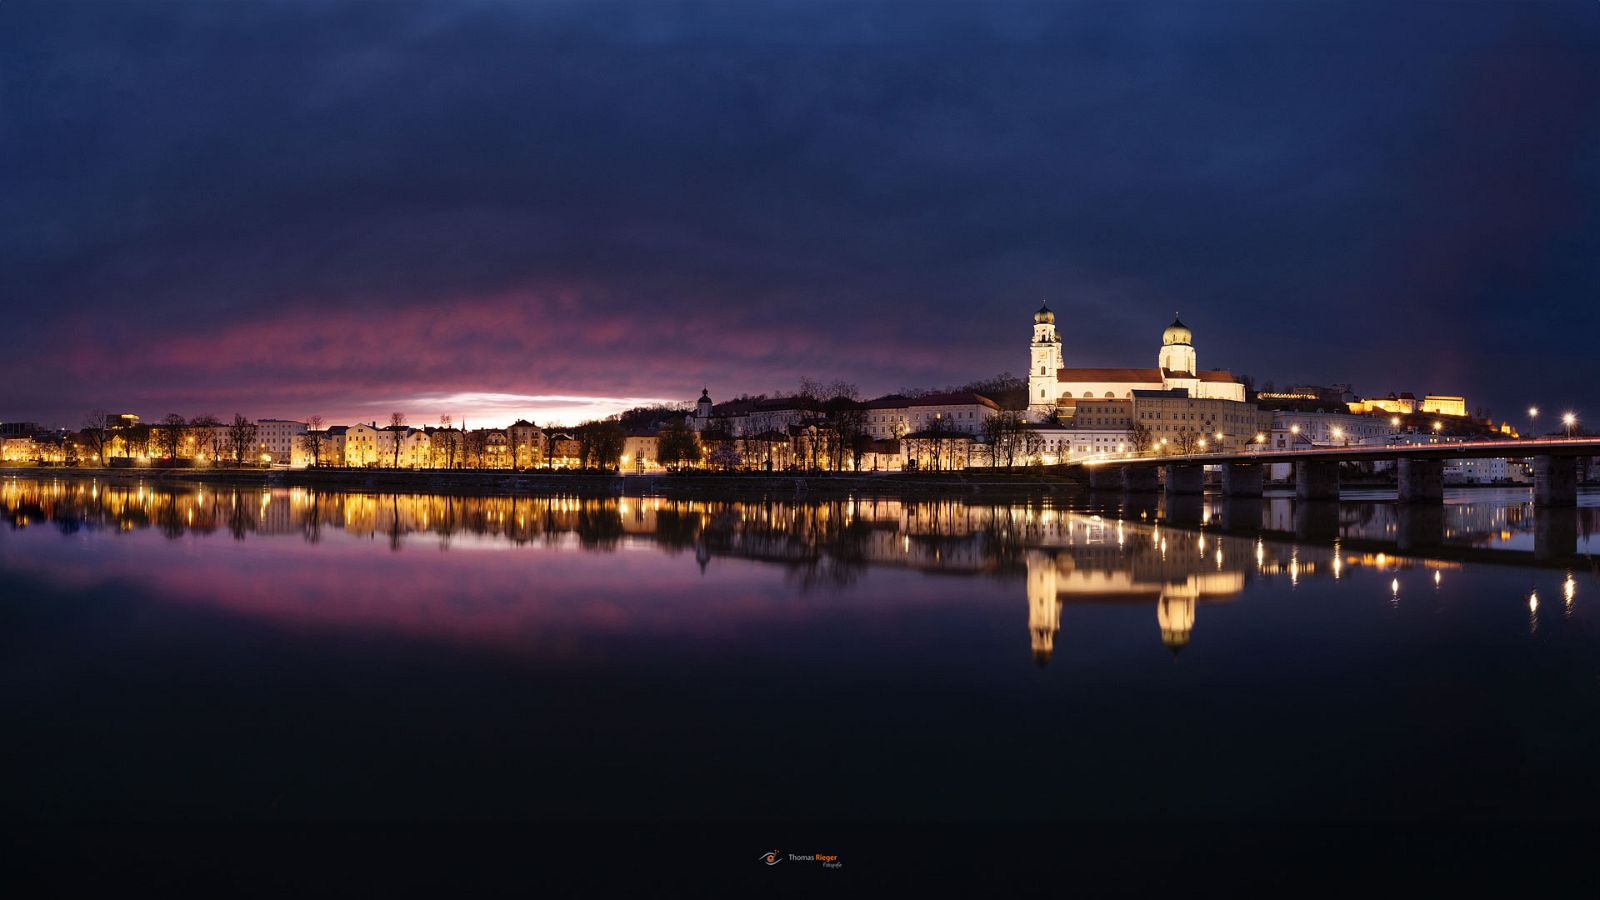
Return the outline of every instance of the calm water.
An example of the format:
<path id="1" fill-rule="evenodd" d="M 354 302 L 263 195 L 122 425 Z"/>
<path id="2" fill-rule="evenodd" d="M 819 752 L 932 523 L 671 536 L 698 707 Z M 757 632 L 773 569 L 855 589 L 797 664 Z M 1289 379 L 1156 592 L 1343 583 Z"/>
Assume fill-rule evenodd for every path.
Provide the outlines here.
<path id="1" fill-rule="evenodd" d="M 7 747 L 0 803 L 9 822 L 906 822 L 911 823 L 1380 821 L 1594 823 L 1600 792 L 1600 585 L 1595 495 L 1576 511 L 1535 515 L 1524 492 L 1460 492 L 1440 512 L 1408 512 L 1381 500 L 1295 508 L 1293 501 L 1067 508 L 869 501 L 814 504 L 480 498 L 110 487 L 12 478 L 0 481 L 3 661 L 0 665 L 0 724 Z"/>

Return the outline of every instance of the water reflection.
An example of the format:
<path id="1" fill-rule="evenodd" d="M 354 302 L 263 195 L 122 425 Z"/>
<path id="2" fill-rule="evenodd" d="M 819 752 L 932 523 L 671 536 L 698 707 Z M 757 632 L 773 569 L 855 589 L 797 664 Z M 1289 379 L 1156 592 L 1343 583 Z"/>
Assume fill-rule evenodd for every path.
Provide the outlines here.
<path id="1" fill-rule="evenodd" d="M 297 536 L 314 545 L 330 539 L 380 541 L 396 552 L 413 545 L 493 547 L 550 546 L 612 552 L 636 542 L 677 554 L 691 554 L 701 573 L 718 557 L 782 566 L 801 590 L 852 584 L 874 566 L 993 578 L 1024 584 L 1031 655 L 1041 667 L 1054 656 L 1068 605 L 1152 606 L 1151 635 L 1176 654 L 1191 642 L 1201 606 L 1231 602 L 1255 579 L 1298 587 L 1304 579 L 1341 579 L 1356 569 L 1431 569 L 1436 590 L 1444 571 L 1472 560 L 1543 565 L 1563 561 L 1570 567 L 1562 592 L 1568 616 L 1577 590 L 1570 568 L 1592 568 L 1590 557 L 1576 557 L 1580 532 L 1587 551 L 1596 510 L 1535 511 L 1525 503 L 1468 503 L 1428 509 L 1382 504 L 1295 503 L 1289 500 L 1132 499 L 1107 508 L 1059 509 L 1047 504 L 988 506 L 952 501 L 853 499 L 825 502 L 714 502 L 640 498 L 597 499 L 333 493 L 296 489 L 228 489 L 13 479 L 0 483 L 0 513 L 14 530 L 48 525 L 66 534 L 154 531 L 172 539 L 227 533 L 233 538 Z M 1538 597 L 1528 596 L 1530 630 L 1537 630 Z M 1389 604 L 1400 605 L 1401 581 L 1389 581 Z"/>

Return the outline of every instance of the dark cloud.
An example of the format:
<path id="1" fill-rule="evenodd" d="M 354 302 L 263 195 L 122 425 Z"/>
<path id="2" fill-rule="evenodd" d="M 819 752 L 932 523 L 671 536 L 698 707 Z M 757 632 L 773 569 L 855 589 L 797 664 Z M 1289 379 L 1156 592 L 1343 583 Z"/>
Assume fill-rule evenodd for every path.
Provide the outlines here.
<path id="1" fill-rule="evenodd" d="M 1581 402 L 1600 266 L 1600 9 L 1593 4 L 1079 4 L 129 3 L 0 5 L 0 304 L 0 416 L 73 421 L 86 406 L 131 406 L 146 412 L 245 409 L 262 416 L 352 411 L 373 394 L 397 398 L 477 393 L 654 397 L 786 387 L 802 373 L 853 378 L 872 391 L 1021 369 L 1031 306 L 1045 296 L 1063 316 L 1069 359 L 1086 364 L 1147 364 L 1172 309 L 1196 327 L 1203 362 L 1278 380 L 1354 381 L 1359 388 L 1458 391 L 1501 412 Z"/>

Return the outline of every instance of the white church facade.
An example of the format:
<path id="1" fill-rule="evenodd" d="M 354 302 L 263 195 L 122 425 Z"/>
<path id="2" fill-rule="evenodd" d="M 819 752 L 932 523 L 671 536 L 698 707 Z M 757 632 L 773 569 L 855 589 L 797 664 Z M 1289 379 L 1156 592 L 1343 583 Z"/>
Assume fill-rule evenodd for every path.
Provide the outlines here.
<path id="1" fill-rule="evenodd" d="M 1039 421 L 1057 412 L 1070 413 L 1080 399 L 1133 400 L 1135 391 L 1182 391 L 1191 399 L 1245 402 L 1246 388 L 1228 371 L 1199 369 L 1191 330 L 1177 319 L 1163 332 L 1156 368 L 1106 368 L 1066 367 L 1054 313 L 1044 304 L 1034 316 L 1033 338 L 1030 346 L 1029 393 L 1029 417 Z"/>

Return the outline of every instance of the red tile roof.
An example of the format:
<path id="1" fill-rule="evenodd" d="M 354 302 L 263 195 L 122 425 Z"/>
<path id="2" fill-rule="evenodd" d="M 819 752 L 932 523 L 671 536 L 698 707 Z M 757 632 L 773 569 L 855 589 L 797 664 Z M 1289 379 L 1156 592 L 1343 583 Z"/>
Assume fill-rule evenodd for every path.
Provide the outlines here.
<path id="1" fill-rule="evenodd" d="M 938 406 L 969 405 L 976 404 L 998 409 L 999 405 L 987 397 L 971 392 L 956 392 L 921 395 L 906 402 L 905 406 Z"/>
<path id="2" fill-rule="evenodd" d="M 1155 368 L 1062 368 L 1057 371 L 1057 382 L 1083 382 L 1160 383 L 1162 379 L 1160 370 Z"/>
<path id="3" fill-rule="evenodd" d="M 1062 368 L 1057 371 L 1057 382 L 1120 383 L 1162 383 L 1164 373 L 1158 368 Z M 1225 370 L 1201 370 L 1193 376 L 1182 373 L 1172 373 L 1173 377 L 1194 377 L 1203 382 L 1229 383 L 1237 381 L 1231 373 Z"/>

